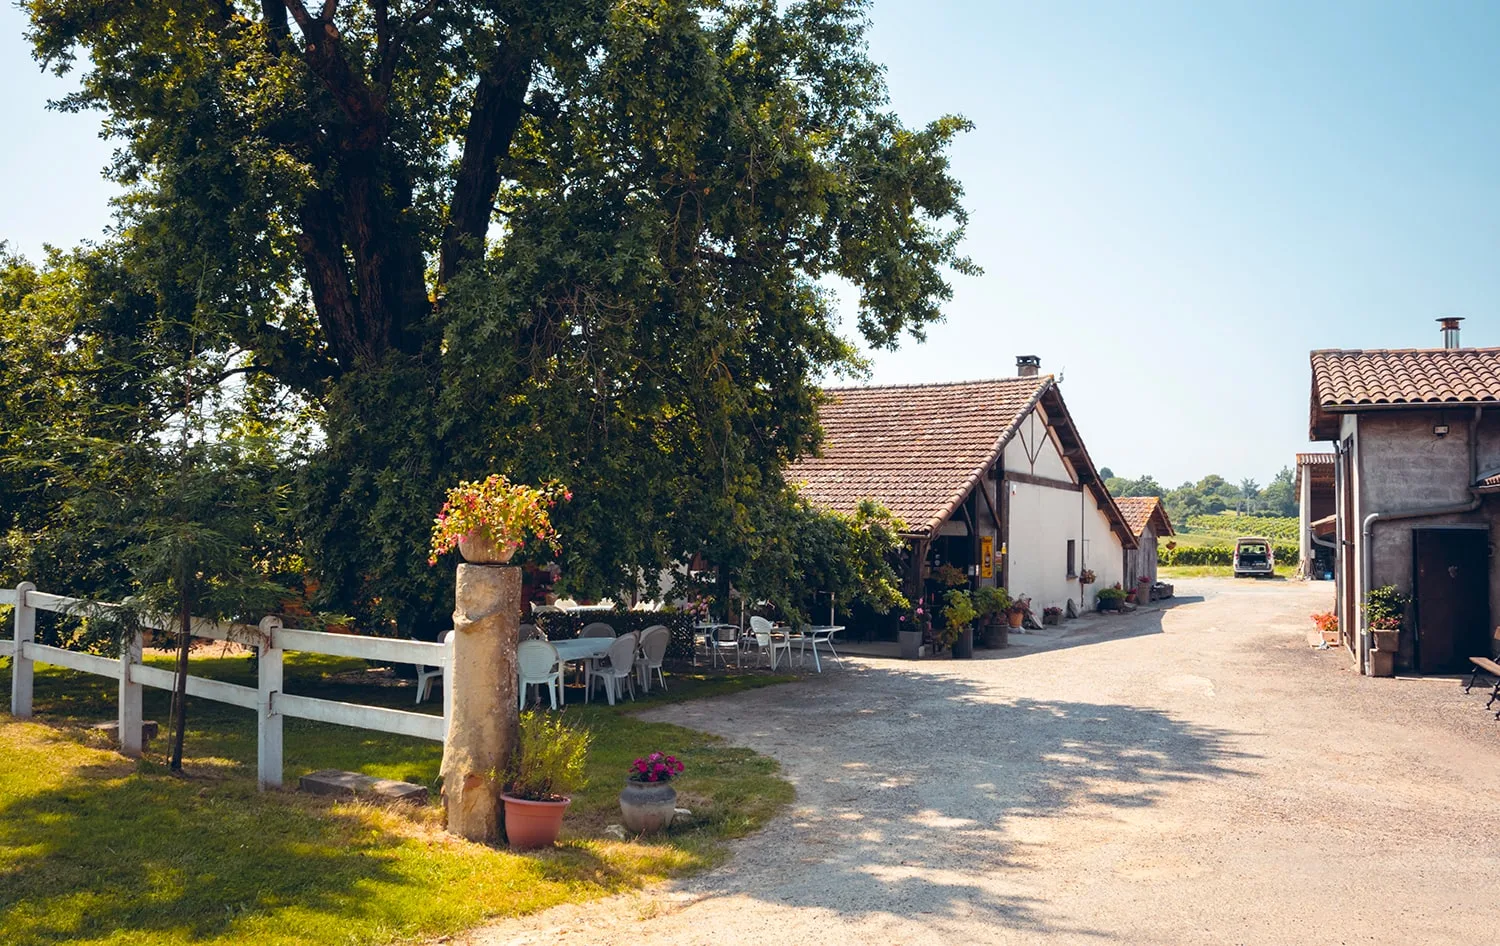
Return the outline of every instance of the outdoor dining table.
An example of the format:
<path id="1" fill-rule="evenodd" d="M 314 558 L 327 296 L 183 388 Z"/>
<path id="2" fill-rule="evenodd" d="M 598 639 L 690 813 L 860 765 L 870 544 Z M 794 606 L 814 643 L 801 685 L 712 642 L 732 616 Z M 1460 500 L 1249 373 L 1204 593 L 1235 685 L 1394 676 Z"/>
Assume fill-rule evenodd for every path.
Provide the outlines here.
<path id="1" fill-rule="evenodd" d="M 833 625 L 815 625 L 802 627 L 800 632 L 801 638 L 801 648 L 799 652 L 799 662 L 805 665 L 805 657 L 807 648 L 811 646 L 816 671 L 821 673 L 821 664 L 818 651 L 819 644 L 826 645 L 832 657 L 842 666 L 842 662 L 833 645 L 833 635 L 846 629 L 845 626 Z"/>
<path id="2" fill-rule="evenodd" d="M 563 663 L 588 660 L 604 656 L 615 642 L 615 638 L 577 638 L 573 639 L 551 641 Z M 559 687 L 561 703 L 565 703 L 565 687 Z"/>

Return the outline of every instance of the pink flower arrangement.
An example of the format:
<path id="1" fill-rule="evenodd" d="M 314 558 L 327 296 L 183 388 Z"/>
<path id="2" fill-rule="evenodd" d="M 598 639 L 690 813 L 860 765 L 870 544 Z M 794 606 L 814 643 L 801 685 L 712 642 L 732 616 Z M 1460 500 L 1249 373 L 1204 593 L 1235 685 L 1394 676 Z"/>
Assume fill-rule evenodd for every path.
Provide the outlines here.
<path id="1" fill-rule="evenodd" d="M 635 759 L 631 767 L 630 780 L 641 782 L 667 782 L 684 771 L 684 764 L 674 756 L 653 751 L 648 757 Z"/>
<path id="2" fill-rule="evenodd" d="M 434 522 L 431 539 L 429 565 L 436 565 L 439 557 L 457 547 L 461 539 L 477 533 L 488 538 L 504 551 L 515 551 L 530 537 L 557 551 L 560 537 L 551 522 L 548 510 L 554 507 L 559 499 L 570 501 L 573 495 L 563 485 L 552 483 L 537 487 L 513 483 L 503 475 L 493 474 L 479 482 L 464 481 L 448 491 L 446 500 Z"/>

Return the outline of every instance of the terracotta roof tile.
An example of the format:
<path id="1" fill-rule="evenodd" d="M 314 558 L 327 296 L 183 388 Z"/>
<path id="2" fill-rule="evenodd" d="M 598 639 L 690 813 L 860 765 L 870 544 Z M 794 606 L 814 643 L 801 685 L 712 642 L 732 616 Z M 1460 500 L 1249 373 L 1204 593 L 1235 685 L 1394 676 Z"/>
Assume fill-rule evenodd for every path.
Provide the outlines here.
<path id="1" fill-rule="evenodd" d="M 1409 404 L 1413 405 L 1492 402 L 1500 399 L 1500 348 L 1460 348 L 1452 349 L 1364 350 L 1327 350 L 1311 352 L 1314 404 L 1326 411 L 1356 410 L 1362 406 Z"/>
<path id="2" fill-rule="evenodd" d="M 824 434 L 820 455 L 801 459 L 788 469 L 787 481 L 799 485 L 802 494 L 816 504 L 847 512 L 867 497 L 881 502 L 905 522 L 908 532 L 925 532 L 937 526 L 968 491 L 1036 401 L 1054 382 L 1050 375 L 943 384 L 829 389 L 831 400 L 820 408 L 819 418 Z"/>
<path id="3" fill-rule="evenodd" d="M 1296 456 L 1297 466 L 1334 465 L 1336 461 L 1336 454 L 1330 452 L 1326 453 L 1298 453 Z"/>
<path id="4" fill-rule="evenodd" d="M 1152 520 L 1154 515 L 1157 519 L 1157 534 L 1162 535 L 1174 534 L 1160 497 L 1147 496 L 1145 497 L 1116 497 L 1115 501 L 1133 535 L 1138 538 L 1143 535 L 1146 527 Z"/>

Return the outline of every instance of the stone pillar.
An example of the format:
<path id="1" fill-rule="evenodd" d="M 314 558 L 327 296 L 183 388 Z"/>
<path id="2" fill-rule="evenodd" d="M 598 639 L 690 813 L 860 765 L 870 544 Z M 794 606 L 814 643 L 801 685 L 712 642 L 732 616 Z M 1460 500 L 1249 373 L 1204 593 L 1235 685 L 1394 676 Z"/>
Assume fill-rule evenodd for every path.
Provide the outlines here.
<path id="1" fill-rule="evenodd" d="M 501 822 L 499 778 L 515 742 L 517 721 L 516 661 L 521 589 L 520 570 L 515 567 L 462 563 L 457 574 L 453 664 L 445 670 L 444 688 L 452 690 L 452 704 L 441 769 L 448 830 L 469 840 L 492 842 L 499 841 Z"/>

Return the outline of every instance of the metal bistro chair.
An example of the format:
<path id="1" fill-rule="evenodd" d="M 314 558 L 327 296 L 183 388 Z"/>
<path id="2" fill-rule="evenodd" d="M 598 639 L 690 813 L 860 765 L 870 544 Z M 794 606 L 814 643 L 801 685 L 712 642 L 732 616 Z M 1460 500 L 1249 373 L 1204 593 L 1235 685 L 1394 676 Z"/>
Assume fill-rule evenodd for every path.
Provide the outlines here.
<path id="1" fill-rule="evenodd" d="M 518 711 L 525 708 L 528 688 L 532 686 L 547 686 L 550 697 L 551 709 L 559 709 L 562 671 L 560 657 L 554 645 L 547 641 L 528 640 L 520 643 L 517 649 L 517 662 L 519 682 Z"/>
<path id="2" fill-rule="evenodd" d="M 640 635 L 639 655 L 636 660 L 636 666 L 641 675 L 644 690 L 649 693 L 651 686 L 651 675 L 654 671 L 664 690 L 667 689 L 662 668 L 666 651 L 670 642 L 670 630 L 663 625 L 654 625 L 643 630 Z"/>
<path id="3" fill-rule="evenodd" d="M 791 640 L 785 632 L 779 633 L 771 622 L 763 617 L 753 616 L 750 620 L 751 628 L 757 644 L 758 656 L 757 663 L 769 654 L 770 669 L 775 670 L 778 665 L 780 654 L 785 653 L 789 668 L 792 660 Z"/>
<path id="4" fill-rule="evenodd" d="M 586 675 L 586 702 L 590 700 L 595 682 L 603 683 L 609 704 L 613 707 L 617 696 L 623 697 L 622 684 L 630 689 L 631 699 L 635 699 L 634 677 L 637 642 L 634 635 L 625 635 L 616 639 L 603 659 L 591 662 Z"/>
<path id="5" fill-rule="evenodd" d="M 717 666 L 721 652 L 730 651 L 734 652 L 736 669 L 741 669 L 741 650 L 740 645 L 741 629 L 736 626 L 727 624 L 716 627 L 706 641 L 711 652 L 711 666 Z M 726 655 L 724 661 L 726 668 L 728 663 Z"/>

